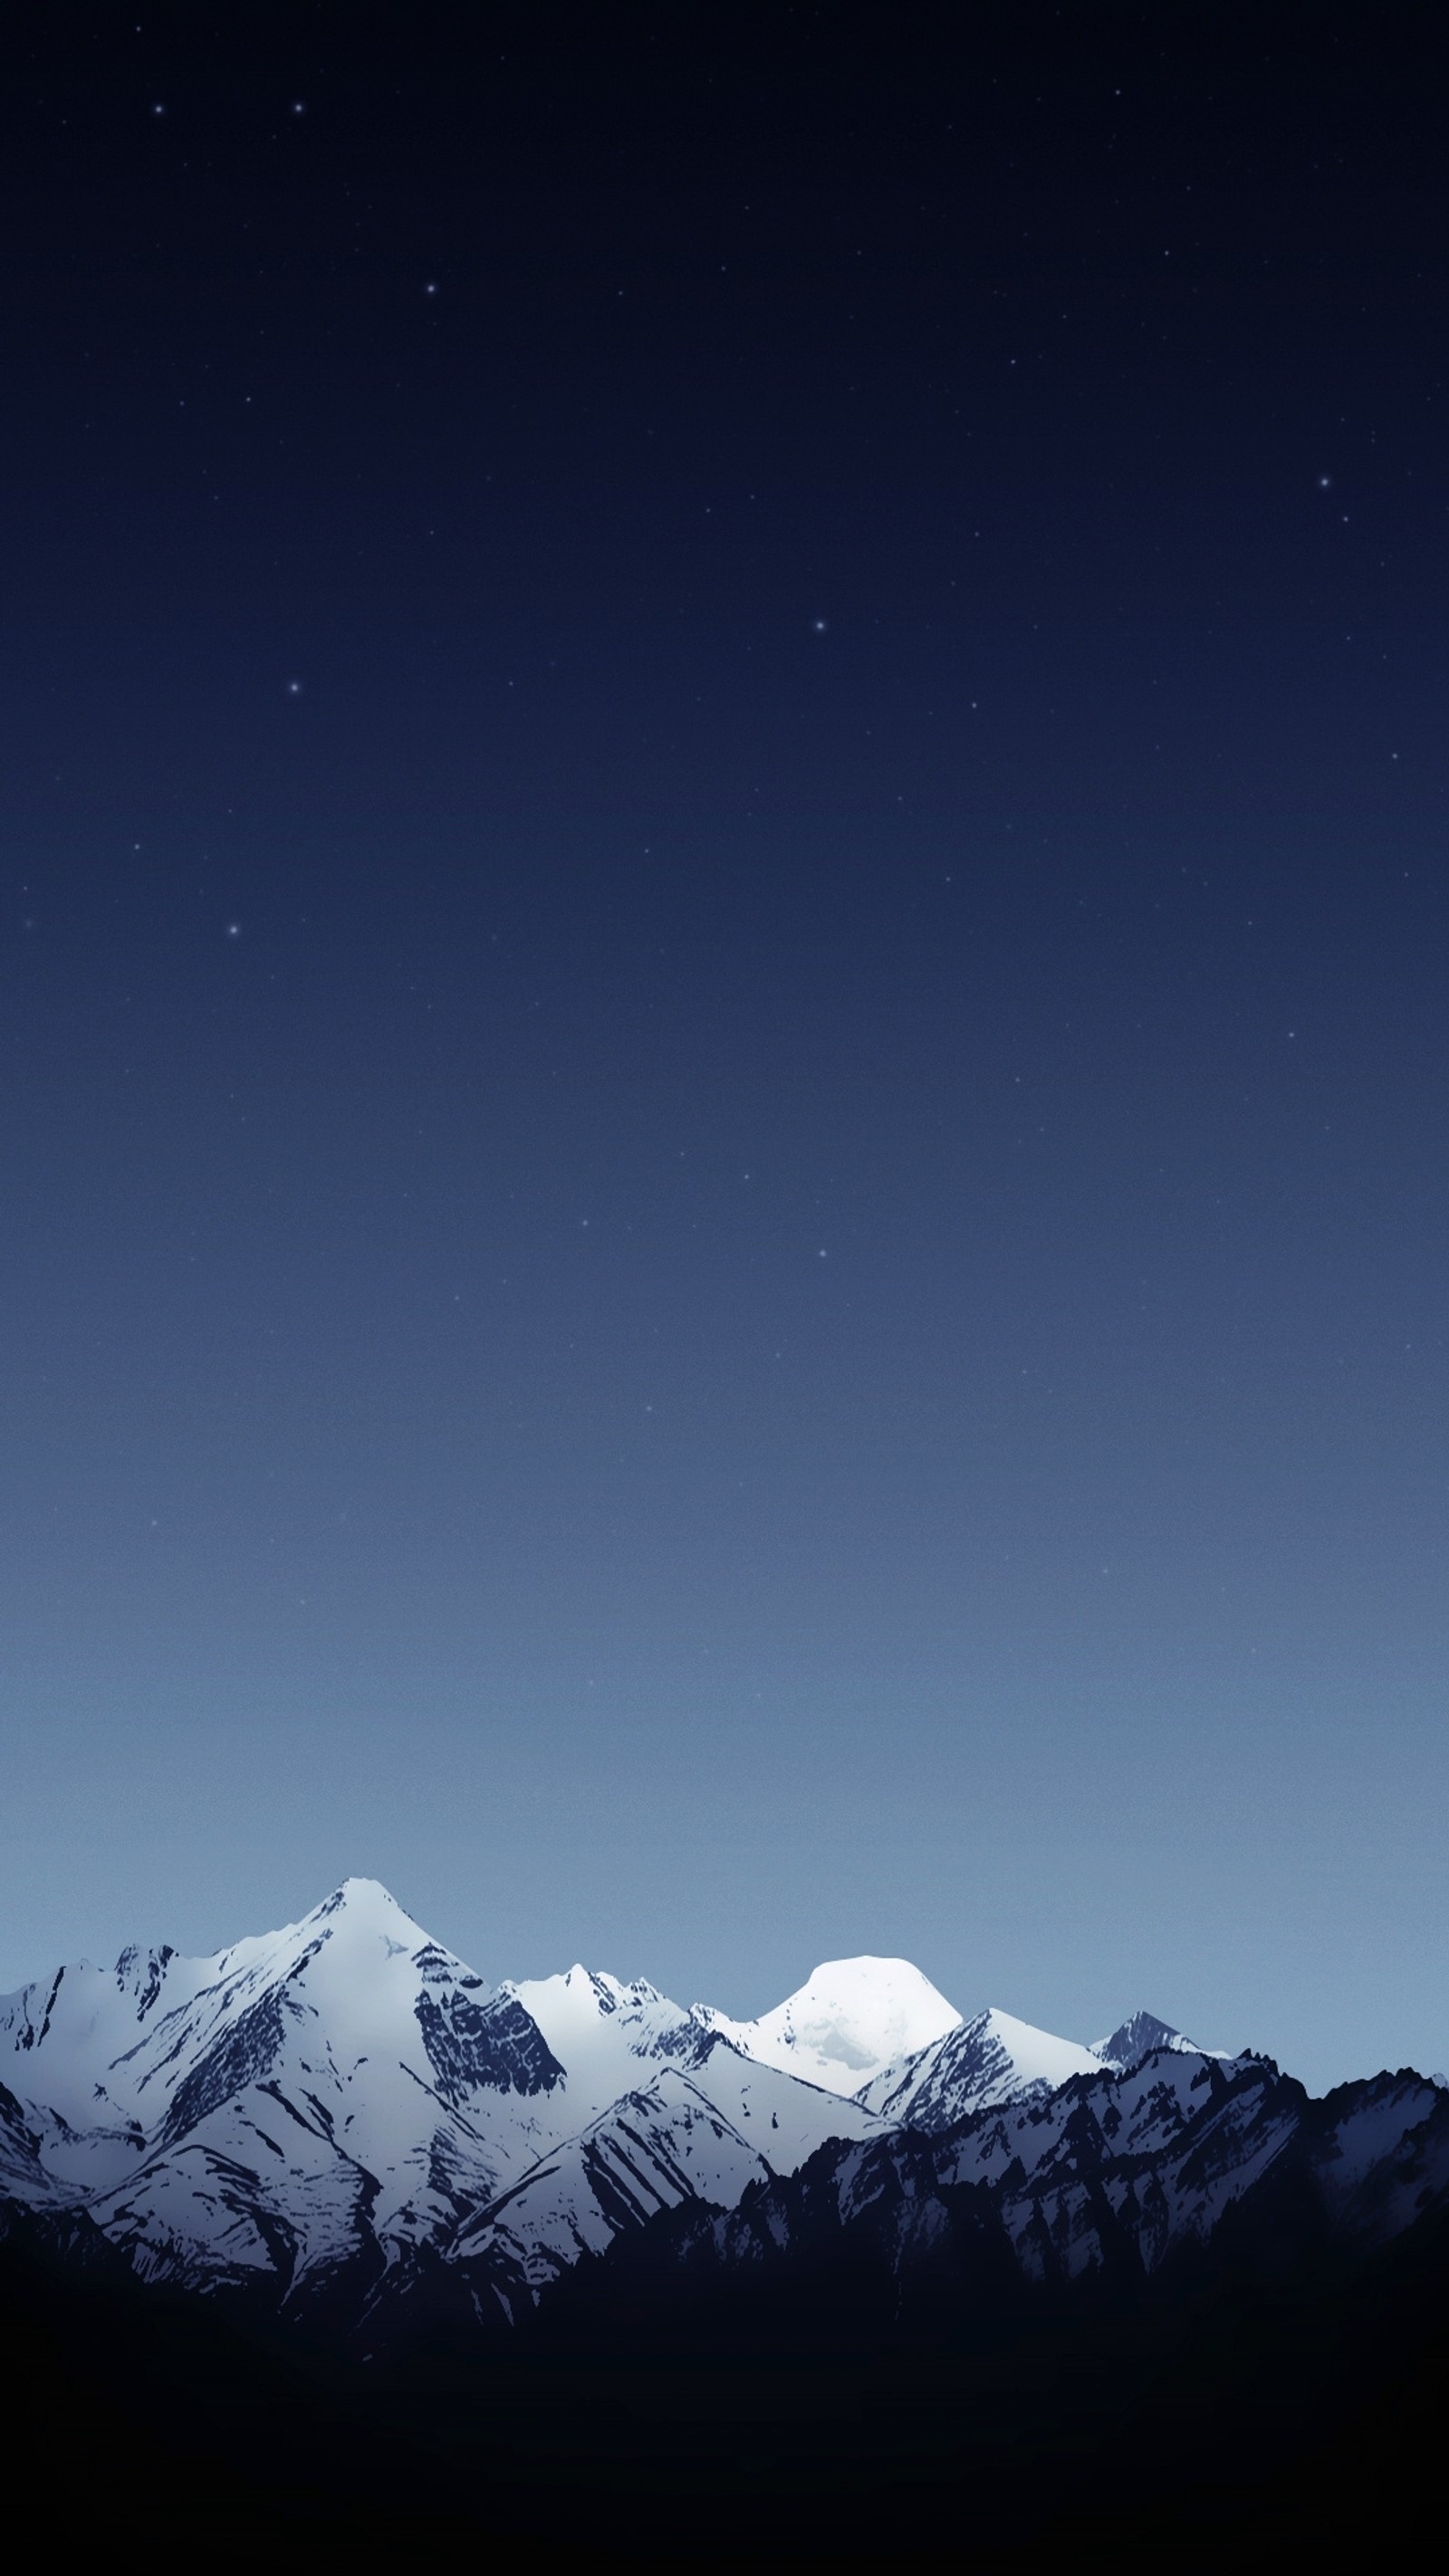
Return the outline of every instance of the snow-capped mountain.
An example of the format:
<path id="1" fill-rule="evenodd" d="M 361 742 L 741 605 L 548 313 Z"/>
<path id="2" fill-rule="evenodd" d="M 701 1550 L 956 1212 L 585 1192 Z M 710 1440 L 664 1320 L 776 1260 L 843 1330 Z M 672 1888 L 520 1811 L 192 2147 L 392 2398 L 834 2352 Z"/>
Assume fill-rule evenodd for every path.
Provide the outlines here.
<path id="1" fill-rule="evenodd" d="M 438 2232 L 457 2212 L 525 2166 L 569 2119 L 544 2107 L 566 2080 L 537 2026 L 510 1994 L 497 1993 L 432 1940 L 374 1882 L 350 1881 L 299 1923 L 201 1960 L 126 1951 L 109 1977 L 84 1963 L 0 2006 L 0 2038 L 33 2116 L 43 2171 L 81 2197 L 92 2219 L 146 2274 L 282 2276 L 288 2289 L 359 2254 Z"/>
<path id="2" fill-rule="evenodd" d="M 1148 2011 L 1138 2010 L 1104 2040 L 1094 2044 L 1092 2054 L 1105 2065 L 1119 2072 L 1125 2072 L 1155 2051 L 1167 2049 L 1205 2057 L 1226 2058 L 1230 2052 L 1206 2048 Z"/>
<path id="3" fill-rule="evenodd" d="M 962 2017 L 909 1961 L 864 1956 L 822 1964 L 805 1984 L 775 2009 L 750 2022 L 738 2022 L 708 2008 L 699 2008 L 699 2017 L 746 2055 L 842 2095 L 860 2096 L 865 2086 L 958 2026 Z"/>
<path id="4" fill-rule="evenodd" d="M 855 2098 L 887 2120 L 926 2130 L 942 2129 L 968 2113 L 987 2106 L 1050 2093 L 1077 2075 L 1096 2072 L 1102 2062 L 1094 2051 L 1042 2031 L 992 2007 L 879 2072 L 860 2088 Z"/>
<path id="5" fill-rule="evenodd" d="M 371 1881 L 352 1879 L 297 1923 L 202 1959 L 132 1947 L 106 1972 L 81 1962 L 0 2002 L 0 2235 L 17 2212 L 63 2241 L 103 2238 L 140 2277 L 255 2298 L 283 2313 L 375 2319 L 425 2276 L 452 2280 L 476 2315 L 514 2319 L 585 2255 L 601 2255 L 668 2216 L 711 2229 L 722 2260 L 764 2226 L 778 2250 L 802 2221 L 849 2230 L 864 2209 L 909 2209 L 912 2241 L 948 2230 L 966 2184 L 1027 2277 L 1072 2277 L 1121 2251 L 1149 2272 L 1179 2240 L 1204 2238 L 1286 2158 L 1299 2157 L 1328 2224 L 1364 2239 L 1401 2230 L 1449 2196 L 1449 2095 L 1417 2076 L 1376 2079 L 1315 2105 L 1264 2059 L 1220 2057 L 1140 2012 L 1093 2050 L 989 2009 L 967 2020 L 907 1961 L 865 1958 L 826 1963 L 777 2009 L 747 2023 L 578 1966 L 559 1976 L 489 1986 Z"/>
<path id="6" fill-rule="evenodd" d="M 527 2186 L 507 2235 L 512 2246 L 525 2213 L 537 2211 L 542 2271 L 608 2235 L 598 2209 L 628 2214 L 616 2191 L 592 2200 L 607 2123 L 632 2102 L 654 2141 L 655 2184 L 641 2184 L 640 2213 L 681 2196 L 707 2131 L 718 2138 L 709 2189 L 794 2167 L 829 2136 L 868 2136 L 880 2125 L 869 2111 L 749 2059 L 702 2013 L 679 2007 L 652 1987 L 586 1971 L 492 1988 L 421 1929 L 376 1882 L 352 1879 L 298 1923 L 200 1960 L 129 1948 L 109 1973 L 82 1962 L 0 2003 L 0 2064 L 14 2077 L 15 2117 L 0 2125 L 0 2186 L 28 2205 L 79 2206 L 144 2276 L 272 2285 L 295 2301 L 342 2271 L 375 2281 L 420 2244 L 442 2249 L 466 2226 L 473 2255 L 490 2245 L 489 2211 Z M 562 2172 L 573 2174 L 578 2210 L 559 2218 Z"/>

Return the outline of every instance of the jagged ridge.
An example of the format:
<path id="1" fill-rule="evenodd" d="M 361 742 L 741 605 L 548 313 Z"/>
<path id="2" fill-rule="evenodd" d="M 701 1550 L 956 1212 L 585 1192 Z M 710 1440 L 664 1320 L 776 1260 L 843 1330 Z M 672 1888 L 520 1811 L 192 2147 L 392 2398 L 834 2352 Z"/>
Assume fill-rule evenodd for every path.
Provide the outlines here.
<path id="1" fill-rule="evenodd" d="M 951 2237 L 953 2208 L 985 2210 L 1019 2277 L 1070 2280 L 1129 2261 L 1145 2278 L 1183 2242 L 1203 2243 L 1293 2159 L 1328 2228 L 1363 2246 L 1400 2234 L 1449 2193 L 1449 2096 L 1419 2076 L 1374 2079 L 1317 2105 L 1266 2060 L 1207 2052 L 1141 2011 L 1092 2051 L 989 2008 L 966 2021 L 907 1961 L 828 1962 L 775 2011 L 748 2023 L 588 1970 L 492 1987 L 425 1932 L 374 1882 L 352 1879 L 296 1924 L 202 1960 L 131 1947 L 108 1974 L 81 1963 L 0 2004 L 0 2222 L 107 2242 L 139 2275 L 333 2320 L 373 2336 L 431 2280 L 447 2279 L 474 2318 L 519 2320 L 576 2267 L 675 2223 L 717 2262 L 751 2263 L 823 2228 L 847 2240 L 867 2210 L 898 2212 L 895 2263 Z"/>

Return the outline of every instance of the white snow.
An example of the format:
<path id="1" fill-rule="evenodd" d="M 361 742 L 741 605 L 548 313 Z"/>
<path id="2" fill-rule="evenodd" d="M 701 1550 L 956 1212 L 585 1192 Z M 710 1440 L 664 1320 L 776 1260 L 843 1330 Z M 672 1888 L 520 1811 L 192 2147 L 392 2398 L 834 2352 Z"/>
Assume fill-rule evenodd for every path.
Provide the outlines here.
<path id="1" fill-rule="evenodd" d="M 787 2001 L 753 2021 L 736 2021 L 707 2007 L 696 2007 L 700 2019 L 747 2055 L 842 2095 L 853 2096 L 878 2073 L 959 2025 L 962 2016 L 910 1961 L 865 1956 L 823 1963 Z"/>
<path id="2" fill-rule="evenodd" d="M 1079 2044 L 1057 2037 L 992 2007 L 909 2056 L 886 2067 L 859 2088 L 856 2098 L 869 2108 L 893 2120 L 938 2129 L 974 2110 L 1061 2086 L 1077 2075 L 1101 2073 L 1100 2059 Z"/>
<path id="3" fill-rule="evenodd" d="M 566 2071 L 558 2105 L 571 2133 L 640 2083 L 641 2065 L 656 2065 L 661 2056 L 694 2055 L 691 2039 L 702 2037 L 692 2015 L 640 1980 L 627 1987 L 611 1974 L 591 1972 L 577 1962 L 567 1973 L 540 1980 L 509 1981 L 498 1991 L 515 1997 L 541 2031 L 550 2051 Z"/>

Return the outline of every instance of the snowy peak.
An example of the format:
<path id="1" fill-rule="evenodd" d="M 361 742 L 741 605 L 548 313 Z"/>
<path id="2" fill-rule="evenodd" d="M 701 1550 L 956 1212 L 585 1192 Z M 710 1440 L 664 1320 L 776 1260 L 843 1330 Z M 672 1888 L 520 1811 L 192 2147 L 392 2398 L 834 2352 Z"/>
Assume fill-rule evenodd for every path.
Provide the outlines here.
<path id="1" fill-rule="evenodd" d="M 709 2008 L 696 2007 L 696 2019 L 744 2054 L 842 2096 L 855 2097 L 882 2072 L 958 2026 L 962 2017 L 922 1973 L 907 1960 L 866 1956 L 822 1963 L 800 1989 L 771 2011 L 753 2021 L 739 2022 Z"/>
<path id="2" fill-rule="evenodd" d="M 591 1971 L 576 1963 L 567 1973 L 540 1980 L 508 1981 L 498 1991 L 499 2000 L 507 1999 L 531 2021 L 564 2071 L 564 2095 L 576 2123 L 592 2118 L 639 2085 L 642 2063 L 652 2066 L 663 2060 L 692 2065 L 707 2051 L 711 2038 L 698 2019 L 641 1979 L 626 1985 L 610 1974 Z"/>
<path id="3" fill-rule="evenodd" d="M 1104 2065 L 1119 2073 L 1125 2073 L 1156 2051 L 1171 2050 L 1220 2059 L 1228 2056 L 1228 2052 L 1203 2048 L 1174 2027 L 1149 2012 L 1140 2009 L 1102 2041 L 1094 2044 L 1092 2054 Z"/>
<path id="4" fill-rule="evenodd" d="M 288 2066 L 305 2087 L 348 2091 L 347 2115 L 359 2140 L 382 2147 L 399 2121 L 383 2114 L 382 2096 L 402 2086 L 408 2124 L 419 2085 L 445 2111 L 483 2094 L 536 2095 L 563 2075 L 535 2026 L 511 1998 L 491 1996 L 480 1978 L 429 1936 L 376 1881 L 351 1878 L 298 1922 L 239 1942 L 209 1958 L 183 1958 L 169 1948 L 124 1950 L 113 1973 L 80 1962 L 0 2003 L 0 2078 L 74 2132 L 179 2141 L 249 2086 L 274 2082 Z"/>
<path id="5" fill-rule="evenodd" d="M 1041 2030 L 995 2008 L 989 2008 L 899 2063 L 884 2069 L 855 2093 L 858 2102 L 886 2118 L 929 2131 L 941 2129 L 970 2112 L 1007 2102 L 1048 2095 L 1078 2075 L 1102 2073 L 1102 2062 L 1092 2050 Z"/>

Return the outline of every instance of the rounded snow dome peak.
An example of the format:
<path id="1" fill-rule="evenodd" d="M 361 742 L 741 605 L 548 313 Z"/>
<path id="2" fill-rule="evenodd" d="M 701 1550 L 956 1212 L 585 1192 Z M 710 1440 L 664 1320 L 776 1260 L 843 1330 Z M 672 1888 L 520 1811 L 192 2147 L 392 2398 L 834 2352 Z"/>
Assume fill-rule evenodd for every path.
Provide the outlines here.
<path id="1" fill-rule="evenodd" d="M 838 1980 L 847 1979 L 872 1986 L 891 1981 L 906 1982 L 936 1992 L 922 1972 L 908 1959 L 889 1955 L 860 1954 L 853 1956 L 823 1961 L 812 1970 L 808 1985 L 827 1979 Z"/>
<path id="2" fill-rule="evenodd" d="M 712 2015 L 714 2025 L 750 2054 L 841 2093 L 852 2093 L 883 2068 L 941 2038 L 960 2023 L 961 2015 L 910 1960 L 862 1953 L 858 1957 L 820 1962 L 806 1983 L 781 2004 L 752 2023 L 735 2023 Z"/>
<path id="3" fill-rule="evenodd" d="M 862 2032 L 890 2038 L 892 2055 L 925 2044 L 959 2023 L 960 2014 L 913 1963 L 901 1958 L 863 1954 L 856 1957 L 822 1962 L 778 2011 L 789 2014 L 798 2030 L 813 2015 L 862 2021 Z"/>

